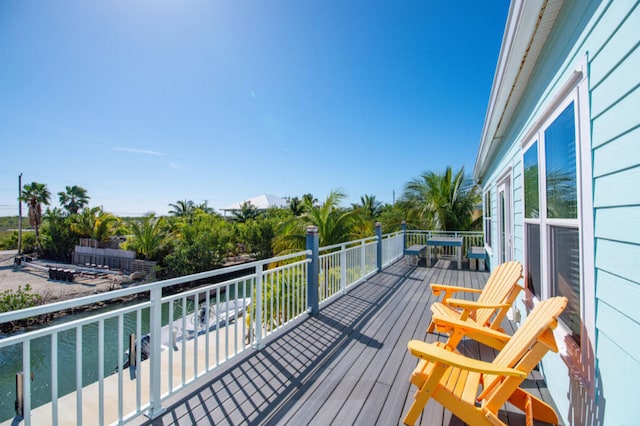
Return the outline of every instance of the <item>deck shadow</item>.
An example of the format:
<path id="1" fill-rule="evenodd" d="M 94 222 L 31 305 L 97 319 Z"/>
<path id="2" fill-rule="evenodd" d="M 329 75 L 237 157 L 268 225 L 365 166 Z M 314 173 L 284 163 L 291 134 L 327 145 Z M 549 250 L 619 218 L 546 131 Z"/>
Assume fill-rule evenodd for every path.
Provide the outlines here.
<path id="1" fill-rule="evenodd" d="M 228 368 L 215 373 L 213 378 L 177 401 L 159 418 L 143 424 L 156 425 L 186 423 L 219 423 L 276 424 L 287 411 L 288 406 L 301 398 L 310 387 L 326 373 L 326 367 L 340 357 L 347 348 L 355 342 L 377 349 L 381 348 L 383 343 L 363 333 L 362 329 L 377 312 L 377 307 L 390 297 L 408 280 L 412 280 L 412 268 L 387 273 L 383 271 L 324 307 L 317 316 L 309 317 L 293 328 L 281 334 L 259 351 L 251 351 Z"/>

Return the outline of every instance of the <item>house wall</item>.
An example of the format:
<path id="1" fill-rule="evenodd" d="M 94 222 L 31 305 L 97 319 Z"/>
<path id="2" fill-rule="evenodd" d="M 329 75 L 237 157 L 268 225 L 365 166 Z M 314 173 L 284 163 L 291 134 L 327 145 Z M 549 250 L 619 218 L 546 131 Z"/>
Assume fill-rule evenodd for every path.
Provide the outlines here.
<path id="1" fill-rule="evenodd" d="M 592 424 L 619 425 L 638 423 L 636 387 L 640 380 L 640 248 L 640 30 L 640 2 L 630 0 L 586 1 L 566 1 L 531 77 L 525 93 L 511 121 L 500 148 L 483 179 L 483 186 L 491 188 L 493 212 L 492 221 L 494 248 L 490 253 L 490 264 L 495 265 L 497 240 L 496 182 L 506 169 L 512 168 L 513 254 L 516 260 L 524 261 L 523 200 L 523 170 L 521 145 L 526 134 L 579 63 L 586 58 L 588 69 L 588 93 L 590 97 L 589 123 L 591 134 L 592 182 L 594 259 L 584 259 L 584 263 L 592 266 L 595 279 L 595 324 L 595 370 L 588 380 L 596 383 L 596 405 L 590 404 L 591 395 L 583 391 L 559 355 L 547 356 L 543 363 L 547 384 L 564 422 L 568 424 Z"/>

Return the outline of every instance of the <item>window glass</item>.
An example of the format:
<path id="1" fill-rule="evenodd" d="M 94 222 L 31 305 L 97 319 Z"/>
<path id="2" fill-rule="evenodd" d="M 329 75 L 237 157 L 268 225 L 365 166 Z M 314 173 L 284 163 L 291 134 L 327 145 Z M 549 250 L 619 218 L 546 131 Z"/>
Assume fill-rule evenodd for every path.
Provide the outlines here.
<path id="1" fill-rule="evenodd" d="M 506 215 L 505 196 L 504 191 L 499 191 L 498 195 L 499 201 L 499 219 L 498 217 L 499 225 L 499 235 L 500 257 L 500 262 L 502 263 L 506 261 L 507 257 L 506 258 L 507 242 Z"/>
<path id="2" fill-rule="evenodd" d="M 485 244 L 491 248 L 491 196 L 490 191 L 485 192 L 484 207 L 484 228 L 485 234 L 484 236 L 485 240 Z"/>
<path id="3" fill-rule="evenodd" d="M 524 154 L 524 181 L 525 203 L 525 218 L 539 218 L 539 195 L 538 172 L 538 145 L 536 140 L 532 145 Z"/>
<path id="4" fill-rule="evenodd" d="M 555 295 L 564 296 L 568 298 L 568 305 L 564 312 L 561 314 L 561 318 L 570 329 L 575 340 L 579 343 L 580 339 L 580 299 L 581 301 L 580 276 L 579 239 L 579 232 L 577 228 L 568 228 L 564 227 L 550 226 L 550 231 L 551 255 L 552 259 L 551 266 L 551 282 L 553 291 Z"/>
<path id="5" fill-rule="evenodd" d="M 574 106 L 572 102 L 554 121 L 544 132 L 545 141 L 547 216 L 549 218 L 577 218 L 577 191 L 576 168 L 575 133 Z"/>
<path id="6" fill-rule="evenodd" d="M 541 268 L 540 245 L 540 225 L 527 223 L 526 226 L 527 240 L 526 263 L 527 275 L 526 284 L 528 289 L 535 295 L 539 297 L 541 296 Z"/>

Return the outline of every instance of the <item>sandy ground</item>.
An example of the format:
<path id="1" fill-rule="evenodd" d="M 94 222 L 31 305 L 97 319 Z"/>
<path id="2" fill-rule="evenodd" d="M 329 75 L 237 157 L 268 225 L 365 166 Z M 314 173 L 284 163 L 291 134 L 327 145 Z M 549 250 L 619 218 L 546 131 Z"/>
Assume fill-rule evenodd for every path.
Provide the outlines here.
<path id="1" fill-rule="evenodd" d="M 34 292 L 38 293 L 45 299 L 46 303 L 94 294 L 116 288 L 120 288 L 119 284 L 114 284 L 114 279 L 107 276 L 101 277 L 93 277 L 81 275 L 76 277 L 73 282 L 58 281 L 49 279 L 47 271 L 26 267 L 14 268 L 14 257 L 18 251 L 8 250 L 0 252 L 0 293 L 6 290 L 17 290 L 19 286 L 30 285 Z M 62 267 L 63 265 L 55 262 L 39 260 L 33 263 L 43 266 Z M 74 268 L 70 264 L 68 268 Z"/>

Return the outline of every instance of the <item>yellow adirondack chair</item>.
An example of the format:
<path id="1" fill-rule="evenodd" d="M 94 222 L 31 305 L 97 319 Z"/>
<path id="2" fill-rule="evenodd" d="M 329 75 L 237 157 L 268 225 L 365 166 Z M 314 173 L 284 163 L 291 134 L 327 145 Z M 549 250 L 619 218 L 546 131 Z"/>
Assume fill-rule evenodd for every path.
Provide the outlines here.
<path id="1" fill-rule="evenodd" d="M 453 350 L 465 335 L 493 347 L 500 349 L 504 344 L 494 338 L 485 338 L 485 333 L 475 333 L 474 330 L 478 328 L 487 328 L 504 333 L 500 325 L 522 288 L 517 282 L 522 278 L 522 264 L 516 260 L 500 264 L 492 273 L 482 290 L 438 284 L 430 284 L 434 295 L 444 294 L 442 301 L 434 303 L 430 306 L 432 313 L 432 320 L 427 331 L 432 332 L 437 329 L 440 333 L 448 333 L 450 337 L 446 344 L 448 349 Z M 480 294 L 476 301 L 463 300 L 450 297 L 458 292 L 476 293 Z M 464 322 L 468 324 L 469 328 L 453 327 L 450 321 Z"/>
<path id="2" fill-rule="evenodd" d="M 491 363 L 476 360 L 451 351 L 435 343 L 430 344 L 422 341 L 413 340 L 407 345 L 411 354 L 419 358 L 419 362 L 411 377 L 411 382 L 418 387 L 414 401 L 403 423 L 413 426 L 429 399 L 434 399 L 462 420 L 471 425 L 504 425 L 497 415 L 501 406 L 508 401 L 526 413 L 527 425 L 532 425 L 534 419 L 553 424 L 559 423 L 557 415 L 551 406 L 519 387 L 531 371 L 549 350 L 558 351 L 552 331 L 557 325 L 558 317 L 567 305 L 567 299 L 563 297 L 553 297 L 538 304 Z"/>

